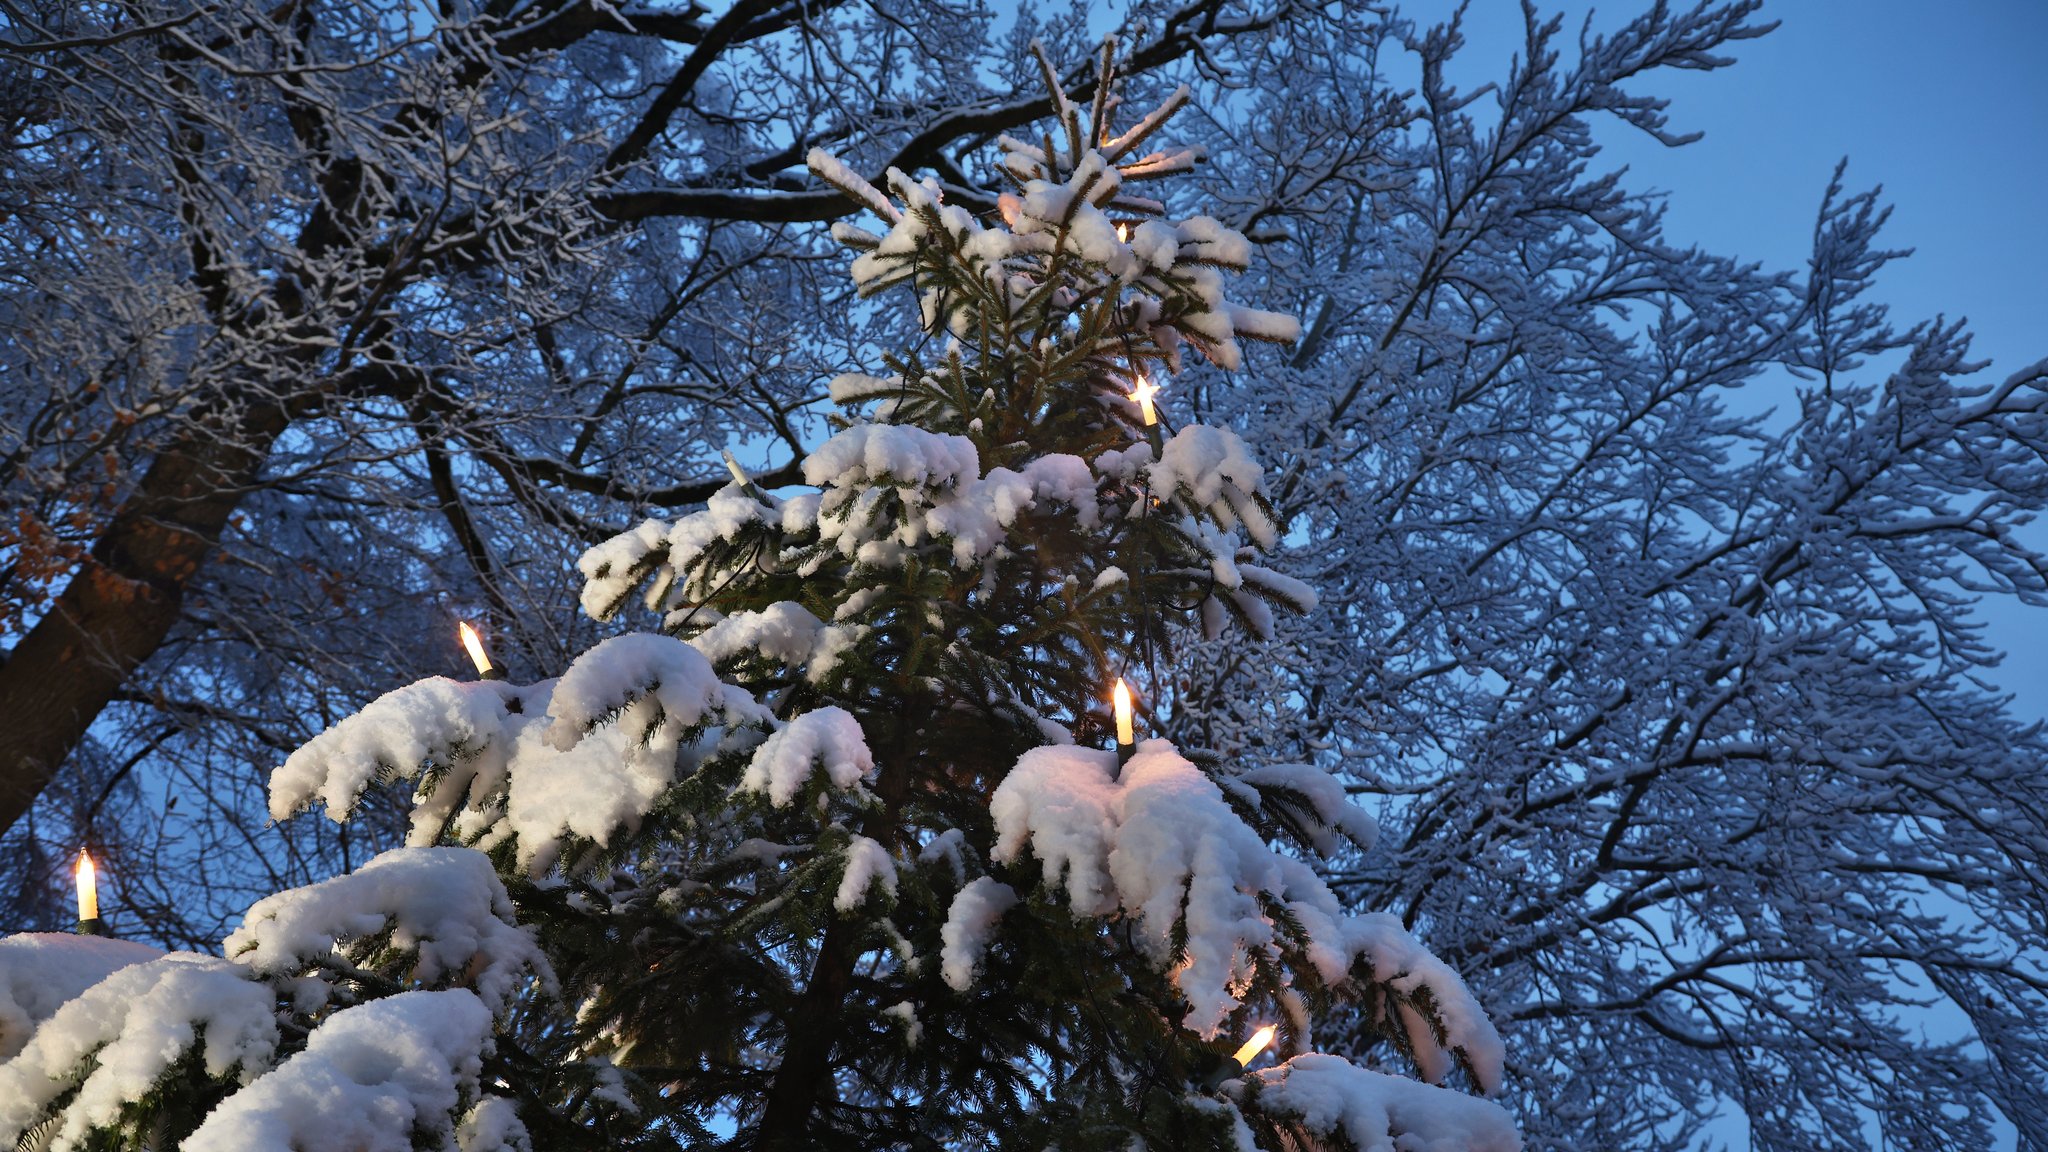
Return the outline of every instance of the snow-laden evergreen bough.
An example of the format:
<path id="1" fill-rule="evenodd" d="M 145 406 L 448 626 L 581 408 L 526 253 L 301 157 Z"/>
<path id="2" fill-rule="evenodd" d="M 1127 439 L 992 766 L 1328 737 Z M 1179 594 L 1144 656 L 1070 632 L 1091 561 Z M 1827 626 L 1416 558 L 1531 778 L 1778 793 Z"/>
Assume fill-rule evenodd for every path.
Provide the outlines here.
<path id="1" fill-rule="evenodd" d="M 893 169 L 882 192 L 835 158 L 814 152 L 811 168 L 880 218 L 881 232 L 838 225 L 862 293 L 913 292 L 928 339 L 830 388 L 848 414 L 802 466 L 810 492 L 781 499 L 739 479 L 683 520 L 647 523 L 585 554 L 585 609 L 608 619 L 639 592 L 660 630 L 613 637 L 539 685 L 425 680 L 387 695 L 298 750 L 273 777 L 272 814 L 282 819 L 316 803 L 342 821 L 382 782 L 413 787 L 410 841 L 345 876 L 259 901 L 217 958 L 139 955 L 95 940 L 37 937 L 12 947 L 76 952 L 75 969 L 111 974 L 10 1000 L 26 1036 L 0 1035 L 0 1136 L 62 1150 L 99 1140 L 204 1149 L 661 1147 L 716 1140 L 758 1149 L 863 1147 L 1517 1149 L 1520 1140 L 1499 1105 L 1503 1047 L 1463 982 L 1389 916 L 1352 914 L 1315 871 L 1319 856 L 1371 847 L 1375 826 L 1334 779 L 1310 767 L 1232 762 L 1157 738 L 1114 752 L 1100 701 L 1120 674 L 1145 688 L 1183 629 L 1270 631 L 1274 611 L 1313 611 L 1310 589 L 1255 562 L 1279 537 L 1259 464 L 1228 428 L 1150 423 L 1132 389 L 1180 369 L 1185 351 L 1237 369 L 1244 340 L 1292 341 L 1294 320 L 1232 303 L 1223 275 L 1249 262 L 1246 239 L 1208 217 L 1174 221 L 1132 186 L 1191 168 L 1195 149 L 1146 147 L 1186 92 L 1119 134 L 1108 44 L 1090 110 L 1069 104 L 1046 65 L 1055 123 L 1038 142 L 1002 139 L 1004 194 L 985 218 Z M 1336 1007 L 1386 1041 L 1373 1067 L 1315 1051 L 1317 1020 Z M 1262 1023 L 1280 1027 L 1280 1060 L 1237 1077 L 1224 1056 Z"/>

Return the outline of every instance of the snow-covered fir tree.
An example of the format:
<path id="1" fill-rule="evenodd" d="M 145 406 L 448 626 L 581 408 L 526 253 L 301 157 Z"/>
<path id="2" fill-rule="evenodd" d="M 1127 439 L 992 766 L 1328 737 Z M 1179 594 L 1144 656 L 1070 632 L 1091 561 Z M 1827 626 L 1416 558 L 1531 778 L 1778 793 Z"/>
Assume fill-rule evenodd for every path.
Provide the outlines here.
<path id="1" fill-rule="evenodd" d="M 333 1149 L 496 1148 L 1203 1148 L 1512 1149 L 1520 1143 L 1494 1092 L 1505 1062 L 1497 1035 L 1459 978 L 1388 916 L 1352 914 L 1316 873 L 1319 857 L 1371 847 L 1373 821 L 1319 768 L 1226 760 L 1156 738 L 1120 742 L 1109 686 L 1127 678 L 1141 697 L 1189 629 L 1270 631 L 1274 611 L 1314 611 L 1310 589 L 1253 561 L 1277 539 L 1260 466 L 1230 429 L 1175 421 L 1166 380 L 1190 353 L 1235 370 L 1243 339 L 1291 342 L 1295 320 L 1232 303 L 1224 275 L 1249 263 L 1247 240 L 1207 216 L 1174 221 L 1136 186 L 1190 169 L 1199 151 L 1155 143 L 1187 92 L 1119 129 L 1109 44 L 1091 107 L 1074 107 L 1052 79 L 1054 122 L 1037 140 L 1001 140 L 1004 196 L 985 218 L 892 169 L 883 192 L 823 152 L 810 166 L 880 219 L 879 232 L 839 225 L 862 294 L 917 306 L 926 339 L 830 386 L 846 415 L 802 467 L 808 491 L 779 499 L 739 476 L 696 515 L 645 524 L 586 553 L 584 608 L 607 620 L 639 598 L 659 628 L 612 637 L 540 684 L 430 679 L 393 691 L 290 755 L 271 782 L 274 817 L 321 805 L 338 822 L 387 784 L 413 789 L 410 841 L 341 876 L 259 900 L 214 958 L 83 936 L 23 935 L 0 941 L 0 1138 L 31 1148 Z M 1361 1064 L 1315 1051 L 1317 1022 L 1334 1009 L 1382 1039 Z M 1268 1023 L 1279 1042 L 1247 1072 L 1228 1055 Z"/>

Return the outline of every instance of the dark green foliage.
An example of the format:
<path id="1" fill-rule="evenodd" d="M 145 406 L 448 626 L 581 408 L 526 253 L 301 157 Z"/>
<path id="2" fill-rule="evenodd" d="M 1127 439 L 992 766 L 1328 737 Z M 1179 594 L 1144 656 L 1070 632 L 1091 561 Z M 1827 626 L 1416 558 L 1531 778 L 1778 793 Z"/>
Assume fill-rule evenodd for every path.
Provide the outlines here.
<path id="1" fill-rule="evenodd" d="M 708 758 L 639 829 L 603 851 L 598 869 L 557 888 L 531 886 L 515 893 L 580 1012 L 573 1034 L 592 1051 L 607 1051 L 638 1085 L 643 1106 L 686 1139 L 700 1123 L 738 1147 L 1123 1148 L 1140 1136 L 1153 1148 L 1226 1147 L 1229 1126 L 1188 1100 L 1191 1087 L 1227 1049 L 1178 1027 L 1186 1006 L 1118 919 L 1078 918 L 1038 883 L 1035 860 L 999 871 L 1027 899 L 1008 914 L 971 988 L 960 993 L 940 979 L 941 932 L 954 896 L 991 858 L 990 794 L 1022 753 L 1048 739 L 1040 717 L 1064 724 L 1081 743 L 1109 738 L 1103 698 L 1114 678 L 1162 657 L 1217 587 L 1208 547 L 1181 518 L 1216 514 L 1172 492 L 1151 492 L 1142 475 L 1099 479 L 1100 521 L 1063 500 L 1040 499 L 1006 526 L 1001 549 L 961 564 L 942 535 L 870 560 L 818 525 L 836 514 L 852 525 L 837 534 L 884 538 L 917 521 L 934 497 L 913 479 L 881 477 L 852 495 L 827 488 L 822 509 L 792 527 L 771 500 L 762 517 L 680 558 L 658 547 L 623 575 L 649 581 L 671 632 L 689 638 L 725 619 L 787 601 L 859 635 L 822 676 L 749 649 L 720 660 L 718 671 L 788 718 L 831 704 L 857 717 L 877 764 L 871 795 L 849 797 L 814 780 L 791 805 L 729 801 L 743 757 Z M 1135 372 L 1166 373 L 1182 345 L 1211 346 L 1198 317 L 1215 303 L 1182 267 L 1161 279 L 1170 289 L 1145 310 L 1112 274 L 1074 252 L 1065 228 L 1087 196 L 1136 223 L 1144 203 L 1106 194 L 1114 174 L 1083 182 L 1042 261 L 1022 247 L 1000 268 L 953 208 L 913 202 L 928 241 L 863 284 L 864 293 L 911 290 L 924 300 L 927 343 L 887 357 L 888 376 L 839 384 L 843 402 L 881 407 L 867 418 L 970 440 L 983 476 L 1062 453 L 1087 462 L 1159 438 L 1127 399 Z M 899 862 L 894 894 L 875 889 L 851 912 L 833 905 L 851 836 L 877 841 Z M 1071 146 L 1044 158 L 1035 178 L 1065 183 L 1106 129 L 1067 122 Z M 1297 833 L 1302 811 L 1282 803 L 1264 807 L 1261 827 L 1276 837 Z M 1246 994 L 1269 1004 L 1281 990 L 1268 973 Z M 918 851 L 945 832 L 957 833 L 953 854 Z M 874 251 L 882 238 L 842 229 L 854 246 Z M 809 1115 L 792 1119 L 776 1110 L 791 1099 Z M 1247 583 L 1281 608 L 1301 607 Z M 1034 277 L 1021 295 L 1005 277 Z M 1098 114 L 1111 106 L 1106 70 Z"/>

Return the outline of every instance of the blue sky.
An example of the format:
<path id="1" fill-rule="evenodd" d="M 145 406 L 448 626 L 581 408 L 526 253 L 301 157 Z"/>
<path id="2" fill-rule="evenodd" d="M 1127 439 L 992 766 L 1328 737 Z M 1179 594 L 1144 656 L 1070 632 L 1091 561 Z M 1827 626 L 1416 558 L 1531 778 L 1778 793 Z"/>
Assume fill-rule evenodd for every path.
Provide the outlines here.
<path id="1" fill-rule="evenodd" d="M 1661 73 L 1636 89 L 1670 98 L 1673 129 L 1704 132 L 1704 139 L 1675 150 L 1611 122 L 1596 131 L 1608 157 L 1632 171 L 1631 186 L 1668 192 L 1670 237 L 1785 269 L 1804 265 L 1816 209 L 1835 162 L 1846 155 L 1850 190 L 1881 184 L 1894 211 L 1887 230 L 1887 246 L 1913 248 L 1915 255 L 1886 269 L 1877 291 L 1901 327 L 1939 314 L 1970 319 L 1975 351 L 1998 378 L 2048 356 L 2048 65 L 2048 0 L 1781 0 L 1766 4 L 1762 18 L 1781 22 L 1772 34 L 1735 46 L 1736 65 L 1709 73 Z M 1984 610 L 1994 642 L 2012 654 L 1995 675 L 2022 713 L 2048 717 L 2048 610 L 1987 602 Z M 1461 82 L 1499 76 L 1522 43 L 1518 0 L 1472 0 L 1467 15 L 1468 60 Z M 1542 10 L 1564 12 L 1569 36 L 1590 9 L 1596 30 L 1614 27 L 1647 4 L 1541 0 Z M 1403 4 L 1417 18 L 1439 17 L 1453 8 L 1446 0 Z M 2030 538 L 2048 549 L 2048 524 L 2036 524 Z"/>

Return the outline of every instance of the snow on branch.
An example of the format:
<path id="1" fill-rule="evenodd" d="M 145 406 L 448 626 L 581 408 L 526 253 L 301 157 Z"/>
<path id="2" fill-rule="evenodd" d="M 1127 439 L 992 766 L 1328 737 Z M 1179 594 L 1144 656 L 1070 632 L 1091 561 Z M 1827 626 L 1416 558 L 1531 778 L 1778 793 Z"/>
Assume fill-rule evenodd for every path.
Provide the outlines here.
<path id="1" fill-rule="evenodd" d="M 146 1096 L 176 1064 L 195 1054 L 204 1075 L 217 1080 L 233 1077 L 246 1082 L 269 1067 L 278 1043 L 275 990 L 240 964 L 190 953 L 175 953 L 117 970 L 65 1003 L 37 1028 L 21 1051 L 0 1066 L 0 1145 L 12 1145 L 30 1126 L 52 1119 L 51 1152 L 82 1148 L 94 1129 L 114 1125 L 127 1105 Z"/>
<path id="2" fill-rule="evenodd" d="M 1317 1136 L 1339 1138 L 1358 1152 L 1519 1152 L 1523 1142 L 1506 1110 L 1491 1101 L 1399 1077 L 1356 1067 L 1338 1056 L 1310 1052 L 1249 1076 L 1242 1097 L 1250 1111 L 1292 1118 Z"/>
<path id="3" fill-rule="evenodd" d="M 587 550 L 578 558 L 578 568 L 586 580 L 581 595 L 582 608 L 592 619 L 609 620 L 638 586 L 652 574 L 655 578 L 648 592 L 648 605 L 653 608 L 674 583 L 677 573 L 689 568 L 703 553 L 717 544 L 734 542 L 748 527 L 762 524 L 773 510 L 735 483 L 714 492 L 704 509 L 670 523 L 652 518 Z"/>
<path id="4" fill-rule="evenodd" d="M 827 624 L 794 601 L 780 601 L 758 611 L 740 611 L 713 622 L 711 626 L 687 641 L 715 664 L 723 666 L 734 660 L 761 658 L 804 673 L 808 683 L 822 683 L 861 635 L 860 628 Z"/>
<path id="5" fill-rule="evenodd" d="M 304 1050 L 219 1105 L 182 1144 L 183 1152 L 409 1152 L 420 1147 L 452 1148 L 463 1104 L 477 1098 L 482 1053 L 489 1050 L 493 1013 L 475 996 L 464 990 L 406 992 L 339 1011 L 313 1031 Z M 517 1130 L 500 1123 L 490 1129 L 506 1148 Z M 464 1146 L 461 1152 L 487 1152 L 484 1148 Z"/>
<path id="6" fill-rule="evenodd" d="M 1014 189 L 997 197 L 1000 220 L 986 227 L 963 207 L 948 204 L 935 181 L 914 181 L 892 167 L 885 179 L 900 208 L 834 158 L 813 150 L 810 167 L 892 225 L 884 236 L 849 229 L 840 240 L 861 253 L 849 269 L 860 294 L 867 297 L 899 283 L 936 284 L 921 298 L 927 328 L 961 335 L 1007 327 L 1028 307 L 1042 307 L 1063 295 L 1047 288 L 1100 290 L 1114 300 L 1127 290 L 1130 318 L 1150 337 L 1142 358 L 1157 358 L 1178 369 L 1178 349 L 1184 342 L 1227 371 L 1241 365 L 1240 338 L 1291 344 L 1301 333 L 1294 317 L 1244 306 L 1226 298 L 1219 269 L 1244 272 L 1251 260 L 1247 237 L 1206 215 L 1176 222 L 1140 219 L 1165 214 L 1160 201 L 1124 194 L 1123 184 L 1187 171 L 1202 157 L 1199 148 L 1162 148 L 1135 160 L 1127 159 L 1136 146 L 1153 135 L 1190 97 L 1183 87 L 1126 133 L 1112 137 L 1105 122 L 1084 133 L 1080 116 L 1041 49 L 1038 61 L 1065 144 L 998 136 L 1004 156 L 996 171 Z M 1110 53 L 1104 52 L 1093 115 L 1106 118 L 1112 107 Z"/>
<path id="7" fill-rule="evenodd" d="M 0 1062 L 11 1058 L 25 1046 L 36 1025 L 74 997 L 119 969 L 160 957 L 161 951 L 143 944 L 104 937 L 66 933 L 24 933 L 0 938 Z"/>
<path id="8" fill-rule="evenodd" d="M 666 752 L 672 762 L 673 749 L 685 731 L 718 718 L 762 722 L 769 716 L 746 692 L 720 681 L 707 659 L 693 647 L 673 637 L 651 633 L 634 633 L 606 639 L 577 658 L 557 681 L 550 700 L 547 742 L 565 752 L 602 724 L 613 723 L 641 744 Z"/>
<path id="9" fill-rule="evenodd" d="M 520 862 L 534 875 L 549 869 L 570 837 L 604 847 L 619 828 L 634 828 L 674 783 L 691 734 L 768 726 L 772 717 L 749 694 L 718 679 L 707 658 L 682 640 L 658 634 L 631 634 L 606 640 L 579 657 L 559 680 L 521 687 L 499 682 L 464 683 L 436 678 L 397 689 L 343 720 L 293 754 L 271 779 L 271 812 L 280 819 L 322 798 L 332 819 L 347 820 L 364 789 L 377 779 L 418 780 L 408 842 L 423 847 L 448 837 L 486 849 L 514 839 Z"/>
<path id="10" fill-rule="evenodd" d="M 530 934 L 516 925 L 512 903 L 487 856 L 467 848 L 416 847 L 387 850 L 353 872 L 263 898 L 249 909 L 243 924 L 223 942 L 227 955 L 266 977 L 283 977 L 318 968 L 349 941 L 388 939 L 390 946 L 415 956 L 408 979 L 431 983 L 456 976 L 496 1011 L 533 976 L 551 986 L 551 969 Z"/>
<path id="11" fill-rule="evenodd" d="M 867 837 L 856 834 L 851 836 L 843 854 L 845 862 L 840 883 L 834 897 L 834 909 L 843 914 L 855 913 L 867 900 L 870 889 L 878 884 L 891 899 L 898 891 L 898 876 L 894 860 L 880 843 Z"/>
<path id="12" fill-rule="evenodd" d="M 814 147 L 806 154 L 806 163 L 812 172 L 892 225 L 900 218 L 900 213 L 874 186 L 845 164 L 822 149 Z"/>
<path id="13" fill-rule="evenodd" d="M 864 792 L 863 784 L 874 776 L 874 762 L 857 719 L 837 706 L 826 706 L 795 717 L 769 736 L 755 751 L 748 764 L 738 790 L 764 794 L 775 807 L 787 807 L 797 799 L 820 766 L 831 787 L 842 791 Z"/>
<path id="14" fill-rule="evenodd" d="M 282 820 L 319 799 L 337 822 L 346 819 L 369 784 L 383 777 L 412 778 L 431 768 L 445 769 L 466 760 L 469 774 L 500 775 L 508 749 L 506 735 L 507 705 L 520 691 L 502 682 L 466 683 L 435 676 L 389 692 L 355 714 L 339 722 L 294 751 L 271 776 L 269 808 L 273 819 Z"/>
<path id="15" fill-rule="evenodd" d="M 1219 786 L 1164 739 L 1144 741 L 1119 775 L 1115 753 L 1077 747 L 1042 747 L 1026 753 L 998 787 L 989 807 L 998 833 L 992 856 L 1000 864 L 1037 859 L 1044 884 L 1062 894 L 1076 916 L 1131 915 L 1135 941 L 1172 979 L 1190 1007 L 1182 1023 L 1197 1032 L 1214 1035 L 1241 1004 L 1237 994 L 1254 968 L 1284 965 L 1337 988 L 1368 982 L 1390 993 L 1421 1027 L 1408 1027 L 1408 1037 L 1424 1075 L 1440 1080 L 1460 1060 L 1483 1089 L 1498 1087 L 1504 1058 L 1499 1036 L 1457 975 L 1428 953 L 1389 916 L 1351 916 L 1313 870 L 1274 849 L 1238 817 Z M 950 974 L 964 978 L 983 949 L 989 916 L 983 901 L 956 901 L 946 930 L 961 941 Z M 1330 813 L 1324 819 L 1364 838 L 1370 825 Z M 1330 800 L 1321 790 L 1304 789 L 1297 776 L 1295 791 Z M 1277 923 L 1274 912 L 1283 907 L 1292 925 Z"/>
<path id="16" fill-rule="evenodd" d="M 1351 801 L 1342 782 L 1328 770 L 1314 765 L 1277 763 L 1256 766 L 1222 780 L 1222 786 L 1249 801 L 1252 806 L 1284 821 L 1290 830 L 1327 859 L 1340 849 L 1339 839 L 1369 851 L 1378 838 L 1378 824 L 1366 810 Z"/>
<path id="17" fill-rule="evenodd" d="M 1276 546 L 1278 533 L 1267 509 L 1259 503 L 1264 491 L 1263 471 L 1241 439 L 1229 429 L 1197 424 L 1184 427 L 1166 443 L 1157 462 L 1149 466 L 1146 473 L 1154 490 L 1166 498 L 1183 498 L 1205 511 L 1227 531 L 1242 523 L 1247 533 L 1264 549 Z"/>
<path id="18" fill-rule="evenodd" d="M 862 424 L 838 432 L 804 460 L 802 468 L 805 482 L 820 487 L 853 488 L 878 483 L 952 487 L 979 475 L 979 459 L 973 442 L 964 436 L 933 433 L 913 426 Z"/>
<path id="19" fill-rule="evenodd" d="M 972 986 L 975 972 L 987 950 L 996 925 L 1003 915 L 1018 902 L 1019 896 L 1010 886 L 985 875 L 965 885 L 954 897 L 942 929 L 942 979 L 957 991 L 965 992 Z"/>

